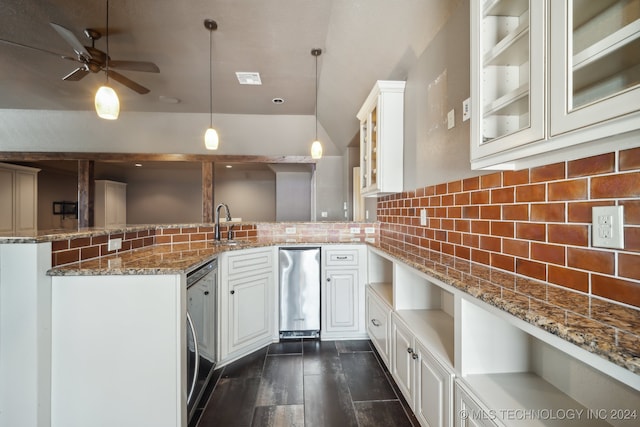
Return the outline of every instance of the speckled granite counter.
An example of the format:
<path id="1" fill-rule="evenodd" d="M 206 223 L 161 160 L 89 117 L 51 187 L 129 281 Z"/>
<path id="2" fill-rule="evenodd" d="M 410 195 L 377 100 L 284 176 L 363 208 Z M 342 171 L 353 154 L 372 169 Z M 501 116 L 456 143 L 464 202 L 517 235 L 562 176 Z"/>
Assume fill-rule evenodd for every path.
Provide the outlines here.
<path id="1" fill-rule="evenodd" d="M 569 290 L 509 273 L 448 255 L 426 249 L 421 249 L 413 253 L 402 251 L 390 245 L 384 239 L 379 244 L 371 245 L 393 258 L 514 316 L 633 372 L 640 375 L 640 310 L 612 303 Z"/>
<path id="2" fill-rule="evenodd" d="M 47 274 L 55 276 L 76 275 L 133 274 L 176 274 L 183 273 L 204 263 L 224 251 L 275 245 L 356 243 L 366 243 L 391 257 L 520 319 L 616 364 L 636 374 L 640 374 L 640 310 L 601 300 L 583 294 L 505 272 L 427 249 L 411 252 L 401 251 L 384 241 L 380 242 L 374 239 L 354 239 L 348 236 L 325 238 L 280 236 L 240 239 L 236 245 L 216 244 L 210 240 L 194 242 L 154 245 L 119 254 L 115 254 L 52 268 Z"/>

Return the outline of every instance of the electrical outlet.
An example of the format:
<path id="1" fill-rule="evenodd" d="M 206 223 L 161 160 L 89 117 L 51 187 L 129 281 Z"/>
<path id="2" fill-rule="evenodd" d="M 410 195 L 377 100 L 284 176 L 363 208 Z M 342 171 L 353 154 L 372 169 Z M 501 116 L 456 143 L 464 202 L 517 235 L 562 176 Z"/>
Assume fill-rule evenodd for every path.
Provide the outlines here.
<path id="1" fill-rule="evenodd" d="M 288 234 L 296 234 L 296 227 L 286 227 L 285 229 L 285 233 Z"/>
<path id="2" fill-rule="evenodd" d="M 328 217 L 328 212 L 324 211 L 321 212 L 321 217 L 324 218 Z"/>
<path id="3" fill-rule="evenodd" d="M 350 233 L 353 234 L 359 234 L 360 232 L 360 228 L 356 227 L 351 227 L 350 229 Z"/>
<path id="4" fill-rule="evenodd" d="M 467 99 L 463 101 L 462 108 L 462 113 L 463 121 L 466 121 L 470 119 L 471 114 L 470 107 L 471 107 L 470 102 L 470 98 L 467 98 Z"/>
<path id="5" fill-rule="evenodd" d="M 452 129 L 455 125 L 455 110 L 453 109 L 451 110 L 450 110 L 447 116 L 447 127 L 448 129 Z"/>
<path id="6" fill-rule="evenodd" d="M 426 226 L 427 224 L 427 215 L 426 208 L 425 210 L 424 208 L 420 210 L 420 225 L 422 226 Z"/>
<path id="7" fill-rule="evenodd" d="M 592 246 L 598 247 L 624 249 L 624 206 L 601 206 L 592 208 Z"/>
<path id="8" fill-rule="evenodd" d="M 117 238 L 113 239 L 109 239 L 108 244 L 108 251 L 112 251 L 121 249 L 122 245 L 122 238 Z"/>
<path id="9" fill-rule="evenodd" d="M 375 232 L 375 228 L 373 227 L 365 227 L 365 234 L 374 234 Z"/>

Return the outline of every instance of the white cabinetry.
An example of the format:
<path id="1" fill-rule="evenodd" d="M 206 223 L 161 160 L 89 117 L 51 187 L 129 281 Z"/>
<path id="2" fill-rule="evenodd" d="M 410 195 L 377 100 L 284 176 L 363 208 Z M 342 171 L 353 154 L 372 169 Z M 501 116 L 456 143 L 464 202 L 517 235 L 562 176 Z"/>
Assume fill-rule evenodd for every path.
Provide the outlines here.
<path id="1" fill-rule="evenodd" d="M 97 227 L 103 227 L 108 228 L 113 227 L 117 227 L 126 225 L 126 183 L 104 180 L 95 180 L 94 208 L 94 225 Z"/>
<path id="2" fill-rule="evenodd" d="M 366 247 L 361 245 L 327 245 L 322 248 L 323 267 L 322 271 L 321 314 L 321 339 L 366 338 L 364 317 L 365 313 L 365 294 L 364 290 L 366 271 L 365 265 L 366 255 Z"/>
<path id="3" fill-rule="evenodd" d="M 472 296 L 408 265 L 376 249 L 369 248 L 367 298 L 367 321 L 377 320 L 367 327 L 372 341 L 382 356 L 399 388 L 423 426 L 451 426 L 538 425 L 574 425 L 579 426 L 602 425 L 635 425 L 640 415 L 640 378 L 635 374 Z M 390 311 L 390 335 L 378 326 Z M 628 421 L 620 422 L 611 418 L 625 414 Z M 456 409 L 453 408 L 454 378 L 456 385 Z M 388 336 L 390 341 L 388 345 L 384 344 Z"/>
<path id="4" fill-rule="evenodd" d="M 186 400 L 186 282 L 184 274 L 169 275 L 67 276 L 52 277 L 51 330 L 51 427 L 83 427 L 94 425 L 131 427 L 148 426 L 187 427 Z"/>
<path id="5" fill-rule="evenodd" d="M 472 169 L 511 169 L 546 164 L 550 162 L 599 154 L 612 150 L 611 144 L 599 140 L 619 134 L 615 148 L 637 146 L 637 136 L 623 134 L 640 129 L 640 10 L 635 1 L 604 0 L 600 1 L 580 0 L 535 1 L 531 0 L 471 0 L 471 91 L 472 95 L 471 156 Z"/>
<path id="6" fill-rule="evenodd" d="M 0 235 L 7 236 L 27 236 L 35 234 L 37 230 L 37 177 L 38 169 L 0 163 Z"/>
<path id="7" fill-rule="evenodd" d="M 261 248 L 227 252 L 222 254 L 219 266 L 221 270 L 220 297 L 220 343 L 220 357 L 222 364 L 235 359 L 278 339 L 275 324 L 277 303 L 275 303 L 276 285 L 274 264 L 274 248 Z"/>
<path id="8" fill-rule="evenodd" d="M 378 194 L 402 192 L 403 188 L 403 178 L 402 174 L 403 166 L 404 95 L 405 81 L 377 81 L 357 115 L 360 122 L 360 175 L 361 195 L 366 196 L 374 196 Z"/>

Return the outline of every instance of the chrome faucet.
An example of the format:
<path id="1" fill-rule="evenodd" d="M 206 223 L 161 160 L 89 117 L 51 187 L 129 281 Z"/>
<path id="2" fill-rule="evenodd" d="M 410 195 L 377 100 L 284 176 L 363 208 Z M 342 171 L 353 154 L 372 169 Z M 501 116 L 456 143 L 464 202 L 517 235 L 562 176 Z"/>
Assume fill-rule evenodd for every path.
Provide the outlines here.
<path id="1" fill-rule="evenodd" d="M 221 240 L 220 239 L 220 211 L 222 207 L 224 207 L 226 212 L 226 219 L 227 221 L 231 221 L 231 217 L 230 213 L 229 208 L 226 204 L 222 203 L 220 203 L 216 208 L 216 218 L 214 234 L 214 239 L 217 241 Z"/>

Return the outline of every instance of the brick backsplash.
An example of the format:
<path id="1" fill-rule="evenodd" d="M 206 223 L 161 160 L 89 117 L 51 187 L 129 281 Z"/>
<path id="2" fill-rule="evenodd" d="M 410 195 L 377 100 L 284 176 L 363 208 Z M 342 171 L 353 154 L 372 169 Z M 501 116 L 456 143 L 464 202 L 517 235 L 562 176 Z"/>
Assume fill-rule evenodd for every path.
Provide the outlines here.
<path id="1" fill-rule="evenodd" d="M 640 147 L 572 161 L 562 162 L 524 170 L 500 172 L 431 186 L 378 198 L 377 211 L 381 237 L 398 249 L 410 251 L 419 247 L 426 248 L 594 295 L 640 307 Z M 591 207 L 609 205 L 624 205 L 624 249 L 618 250 L 591 247 Z M 420 211 L 427 209 L 428 226 L 420 226 Z"/>

